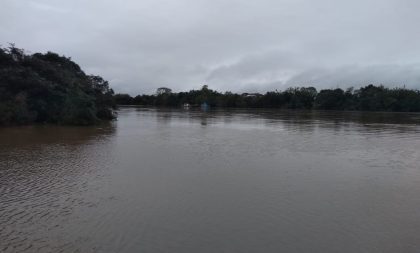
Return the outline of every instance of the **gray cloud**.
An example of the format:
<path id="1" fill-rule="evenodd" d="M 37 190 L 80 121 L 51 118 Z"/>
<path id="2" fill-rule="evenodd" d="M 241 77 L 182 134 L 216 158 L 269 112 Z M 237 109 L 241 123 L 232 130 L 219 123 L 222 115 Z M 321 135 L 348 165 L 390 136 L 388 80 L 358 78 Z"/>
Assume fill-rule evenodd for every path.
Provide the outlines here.
<path id="1" fill-rule="evenodd" d="M 383 85 L 392 87 L 394 86 L 401 87 L 405 86 L 409 88 L 419 88 L 420 80 L 420 64 L 414 65 L 404 65 L 391 64 L 387 65 L 372 65 L 368 66 L 350 65 L 334 69 L 317 69 L 305 71 L 294 76 L 287 81 L 286 85 L 298 84 L 305 85 L 313 85 L 322 88 L 329 88 L 338 87 L 343 88 L 354 87 L 358 87 L 362 85 L 372 84 Z"/>
<path id="2" fill-rule="evenodd" d="M 417 26 L 420 22 L 420 2 L 416 0 L 359 0 L 347 1 L 325 0 L 272 0 L 250 1 L 228 0 L 145 0 L 141 1 L 79 0 L 3 0 L 0 10 L 0 43 L 15 42 L 18 46 L 34 52 L 51 50 L 71 57 L 88 72 L 98 74 L 109 80 L 116 91 L 134 94 L 153 91 L 160 86 L 168 86 L 176 90 L 198 88 L 204 83 L 215 89 L 237 91 L 264 91 L 268 89 L 283 89 L 289 86 L 309 84 L 317 87 L 356 86 L 371 83 L 381 83 L 391 85 L 404 85 L 420 89 L 420 36 Z"/>

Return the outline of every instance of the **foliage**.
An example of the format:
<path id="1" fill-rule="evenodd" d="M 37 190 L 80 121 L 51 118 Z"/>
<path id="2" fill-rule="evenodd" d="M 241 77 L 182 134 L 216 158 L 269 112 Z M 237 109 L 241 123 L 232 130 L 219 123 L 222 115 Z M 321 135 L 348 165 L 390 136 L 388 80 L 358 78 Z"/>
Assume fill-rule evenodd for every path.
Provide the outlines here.
<path id="1" fill-rule="evenodd" d="M 186 103 L 195 106 L 199 106 L 203 101 L 213 107 L 238 107 L 271 108 L 298 109 L 339 110 L 383 111 L 412 112 L 420 112 L 420 92 L 417 90 L 410 90 L 403 88 L 396 88 L 392 89 L 381 86 L 368 85 L 357 90 L 350 88 L 345 91 L 341 89 L 325 89 L 318 92 L 314 87 L 289 88 L 284 91 L 272 91 L 264 94 L 252 93 L 235 94 L 230 92 L 220 93 L 203 86 L 201 90 L 193 90 L 186 92 L 172 93 L 157 93 L 157 95 L 139 95 L 134 98 L 127 94 L 119 94 L 115 95 L 116 103 L 124 105 L 165 106 L 181 106 Z"/>
<path id="2" fill-rule="evenodd" d="M 0 48 L 0 125 L 15 124 L 45 123 L 87 125 L 96 123 L 102 120 L 109 120 L 114 118 L 112 110 L 115 105 L 113 90 L 109 88 L 109 83 L 98 76 L 90 76 L 85 74 L 78 65 L 69 58 L 50 52 L 45 54 L 37 53 L 31 55 L 25 54 L 24 50 L 16 48 L 12 43 L 9 48 Z"/>

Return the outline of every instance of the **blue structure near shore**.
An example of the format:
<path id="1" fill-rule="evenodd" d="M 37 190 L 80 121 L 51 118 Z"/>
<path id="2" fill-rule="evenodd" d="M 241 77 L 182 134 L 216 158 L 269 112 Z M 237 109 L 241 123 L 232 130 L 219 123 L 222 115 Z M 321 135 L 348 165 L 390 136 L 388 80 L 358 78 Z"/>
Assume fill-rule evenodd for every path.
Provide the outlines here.
<path id="1" fill-rule="evenodd" d="M 201 104 L 201 110 L 206 111 L 208 111 L 210 107 L 206 102 L 205 102 Z"/>

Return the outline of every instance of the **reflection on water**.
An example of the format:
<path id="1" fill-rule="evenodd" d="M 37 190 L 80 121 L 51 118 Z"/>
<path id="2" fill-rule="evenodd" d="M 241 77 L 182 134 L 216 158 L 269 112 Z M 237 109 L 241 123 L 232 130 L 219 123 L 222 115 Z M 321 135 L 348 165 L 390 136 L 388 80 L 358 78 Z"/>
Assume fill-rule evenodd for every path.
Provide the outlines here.
<path id="1" fill-rule="evenodd" d="M 204 112 L 191 110 L 162 110 L 142 108 L 122 108 L 119 113 L 119 120 L 108 125 L 92 127 L 55 127 L 49 126 L 4 128 L 0 129 L 0 252 L 416 252 L 420 245 L 420 197 L 420 134 L 420 114 L 412 114 L 284 111 L 278 110 L 225 110 Z"/>

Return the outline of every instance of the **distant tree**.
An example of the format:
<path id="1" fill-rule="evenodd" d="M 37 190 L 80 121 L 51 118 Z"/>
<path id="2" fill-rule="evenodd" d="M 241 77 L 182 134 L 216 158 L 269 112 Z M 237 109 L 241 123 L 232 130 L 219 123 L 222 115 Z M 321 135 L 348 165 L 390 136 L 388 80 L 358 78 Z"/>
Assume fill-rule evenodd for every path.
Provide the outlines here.
<path id="1" fill-rule="evenodd" d="M 289 88 L 284 91 L 270 91 L 263 95 L 259 94 L 244 93 L 241 95 L 230 92 L 221 93 L 211 89 L 206 84 L 199 90 L 191 90 L 186 92 L 172 93 L 163 92 L 162 94 L 154 95 L 138 95 L 132 99 L 132 104 L 151 106 L 162 106 L 179 107 L 185 103 L 197 106 L 205 102 L 212 107 L 246 107 L 269 108 L 300 109 L 311 110 L 309 109 L 332 110 L 357 110 L 380 111 L 411 111 L 420 112 L 420 92 L 417 90 L 408 90 L 404 88 L 389 89 L 382 86 L 369 85 L 356 90 L 350 88 L 345 91 L 341 89 L 324 89 L 319 92 L 313 87 L 299 87 Z M 123 100 L 129 101 L 130 97 L 124 97 L 117 94 L 115 98 L 117 102 Z M 2 56 L 0 52 L 0 60 Z"/>
<path id="2" fill-rule="evenodd" d="M 157 89 L 156 94 L 159 95 L 168 94 L 172 93 L 172 90 L 169 88 L 165 87 L 161 87 Z"/>
<path id="3" fill-rule="evenodd" d="M 346 96 L 343 90 L 341 89 L 335 89 L 333 90 L 321 90 L 317 95 L 315 101 L 315 106 L 313 106 L 317 109 L 328 110 L 343 110 L 346 102 Z"/>
<path id="4" fill-rule="evenodd" d="M 291 88 L 287 89 L 284 93 L 287 103 L 287 108 L 294 109 L 311 109 L 313 106 L 314 100 L 317 94 L 316 88 L 312 87 L 302 87 L 300 88 Z"/>
<path id="5" fill-rule="evenodd" d="M 134 98 L 132 97 L 128 94 L 116 94 L 114 97 L 115 103 L 118 105 L 130 105 L 134 103 Z"/>

